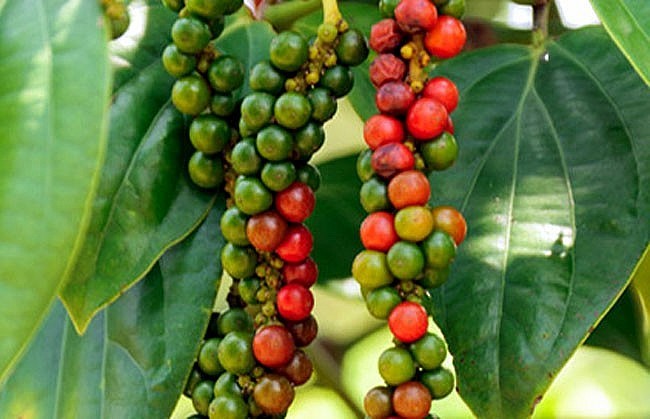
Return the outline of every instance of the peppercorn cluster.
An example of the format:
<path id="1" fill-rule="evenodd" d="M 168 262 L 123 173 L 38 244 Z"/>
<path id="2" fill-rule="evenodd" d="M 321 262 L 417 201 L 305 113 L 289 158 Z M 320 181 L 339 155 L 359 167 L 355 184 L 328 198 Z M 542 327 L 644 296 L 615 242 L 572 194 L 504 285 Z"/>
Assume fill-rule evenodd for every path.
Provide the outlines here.
<path id="1" fill-rule="evenodd" d="M 451 167 L 457 158 L 458 148 L 450 115 L 458 105 L 459 95 L 455 84 L 446 77 L 428 77 L 429 70 L 437 61 L 455 56 L 463 48 L 466 38 L 464 26 L 457 16 L 465 7 L 459 1 L 401 0 L 382 0 L 378 6 L 386 18 L 372 25 L 369 45 L 377 54 L 370 66 L 370 79 L 376 88 L 375 102 L 379 113 L 365 121 L 363 136 L 369 148 L 361 153 L 357 162 L 357 173 L 363 183 L 360 193 L 361 204 L 368 214 L 360 226 L 361 241 L 365 249 L 356 256 L 352 268 L 353 277 L 359 282 L 369 313 L 380 319 L 387 319 L 395 345 L 382 353 L 378 362 L 379 371 L 386 384 L 369 390 L 364 400 L 365 414 L 374 419 L 393 417 L 424 418 L 429 415 L 432 400 L 443 398 L 454 389 L 453 374 L 442 365 L 447 353 L 443 339 L 428 331 L 429 316 L 421 301 L 430 290 L 443 284 L 447 279 L 457 248 L 466 235 L 466 223 L 460 212 L 449 206 L 430 207 L 431 190 L 428 174 Z"/>
<path id="2" fill-rule="evenodd" d="M 364 61 L 369 53 L 365 38 L 359 31 L 349 29 L 344 21 L 319 26 L 317 37 L 309 41 L 294 31 L 283 31 L 275 36 L 268 47 L 269 59 L 255 64 L 247 76 L 251 92 L 238 102 L 232 93 L 241 87 L 246 76 L 244 67 L 236 57 L 222 54 L 210 43 L 223 30 L 223 16 L 242 5 L 236 0 L 186 0 L 185 4 L 162 0 L 180 14 L 172 29 L 173 43 L 163 51 L 163 63 L 168 72 L 178 78 L 172 90 L 172 101 L 178 110 L 192 117 L 188 135 L 196 150 L 188 165 L 189 176 L 202 188 L 222 187 L 228 194 L 227 207 L 220 221 L 221 233 L 226 241 L 221 253 L 222 268 L 233 280 L 227 299 L 229 309 L 213 314 L 184 393 L 191 398 L 198 417 L 220 418 L 283 417 L 294 399 L 294 387 L 304 384 L 312 375 L 313 365 L 302 349 L 315 339 L 318 326 L 312 314 L 314 300 L 310 287 L 317 281 L 318 267 L 310 256 L 314 239 L 304 223 L 315 208 L 315 192 L 321 183 L 317 167 L 309 164 L 310 157 L 323 146 L 325 138 L 323 126 L 337 111 L 337 99 L 347 94 L 353 86 L 351 67 Z"/>

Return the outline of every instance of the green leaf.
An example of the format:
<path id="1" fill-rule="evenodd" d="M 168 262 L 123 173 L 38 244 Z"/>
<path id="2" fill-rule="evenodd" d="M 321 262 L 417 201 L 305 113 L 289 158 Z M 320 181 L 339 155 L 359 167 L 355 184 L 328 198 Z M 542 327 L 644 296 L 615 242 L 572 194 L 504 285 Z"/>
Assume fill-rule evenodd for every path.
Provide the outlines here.
<path id="1" fill-rule="evenodd" d="M 636 318 L 635 305 L 633 295 L 629 288 L 621 296 L 616 303 L 591 333 L 585 343 L 587 345 L 600 347 L 609 349 L 634 360 L 642 362 L 641 351 L 640 346 L 641 338 L 638 334 L 639 330 L 639 323 Z"/>
<path id="2" fill-rule="evenodd" d="M 647 85 L 650 85 L 650 3 L 646 0 L 590 0 L 593 8 L 609 34 L 622 52 Z"/>
<path id="3" fill-rule="evenodd" d="M 105 152 L 107 123 L 106 112 L 110 89 L 110 71 L 107 46 L 107 36 L 97 2 L 59 0 L 43 1 L 26 1 L 0 2 L 0 110 L 0 141 L 2 148 L 0 161 L 0 294 L 0 383 L 20 357 L 32 336 L 44 319 L 61 284 L 70 272 L 88 225 L 90 205 L 97 187 L 98 175 Z"/>
<path id="4" fill-rule="evenodd" d="M 126 162 L 124 158 L 128 153 L 119 154 L 120 139 L 123 143 L 131 144 L 133 138 L 112 137 L 109 152 L 112 159 L 107 159 L 99 195 L 95 202 L 93 220 L 83 249 L 73 274 L 62 290 L 61 297 L 78 330 L 83 332 L 94 315 L 145 275 L 162 253 L 190 233 L 204 217 L 213 201 L 213 195 L 200 191 L 194 186 L 186 173 L 186 131 L 183 116 L 168 103 L 160 111 L 153 120 L 149 129 L 141 139 L 138 147 Z M 122 114 L 127 120 L 132 118 L 121 108 L 113 108 L 112 133 L 117 132 L 119 136 L 128 128 L 127 122 L 122 123 Z M 128 162 L 126 170 L 119 167 Z"/>
<path id="5" fill-rule="evenodd" d="M 105 162 L 86 240 L 72 275 L 60 294 L 78 331 L 83 332 L 94 315 L 145 275 L 164 251 L 190 233 L 204 217 L 213 200 L 213 196 L 194 187 L 185 171 L 189 148 L 184 117 L 168 103 L 173 80 L 163 69 L 158 56 L 169 40 L 169 31 L 175 15 L 155 0 L 131 2 L 129 9 L 133 28 L 111 44 L 112 60 L 115 67 L 116 83 L 110 115 L 109 143 Z"/>
<path id="6" fill-rule="evenodd" d="M 0 410 L 8 417 L 65 418 L 161 418 L 170 416 L 190 370 L 209 319 L 221 268 L 217 256 L 224 241 L 216 233 L 222 210 L 214 208 L 200 227 L 186 240 L 166 252 L 146 277 L 131 289 L 120 299 L 96 316 L 84 336 L 78 336 L 61 305 L 55 305 L 39 334 L 14 373 L 0 391 Z M 223 202 L 219 202 L 218 208 L 223 208 Z"/>
<path id="7" fill-rule="evenodd" d="M 548 44 L 548 54 L 517 46 L 502 46 L 466 54 L 441 66 L 438 72 L 455 80 L 461 91 L 461 102 L 454 116 L 462 154 L 454 169 L 430 176 L 434 203 L 455 205 L 465 214 L 469 227 L 468 239 L 461 245 L 449 282 L 434 294 L 435 314 L 454 356 L 460 394 L 479 418 L 527 417 L 562 366 L 627 286 L 632 270 L 648 242 L 650 198 L 650 125 L 646 124 L 650 106 L 650 93 L 600 28 L 579 30 Z"/>
<path id="8" fill-rule="evenodd" d="M 321 186 L 316 193 L 317 204 L 313 213 L 306 223 L 315 238 L 314 243 L 313 257 L 319 268 L 319 281 L 326 281 L 332 279 L 348 278 L 351 274 L 350 269 L 355 255 L 362 247 L 358 234 L 358 229 L 364 215 L 358 196 L 361 184 L 357 177 L 355 169 L 356 156 L 351 156 L 330 161 L 318 166 L 323 180 Z"/>

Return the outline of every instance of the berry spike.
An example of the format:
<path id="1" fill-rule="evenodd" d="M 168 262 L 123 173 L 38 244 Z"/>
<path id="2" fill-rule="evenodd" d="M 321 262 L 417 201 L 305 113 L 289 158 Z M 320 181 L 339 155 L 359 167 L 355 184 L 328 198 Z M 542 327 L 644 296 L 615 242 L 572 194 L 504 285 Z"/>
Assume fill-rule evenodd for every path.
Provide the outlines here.
<path id="1" fill-rule="evenodd" d="M 428 292 L 446 282 L 458 246 L 464 240 L 467 228 L 462 214 L 450 206 L 430 207 L 431 187 L 428 174 L 451 167 L 457 158 L 458 148 L 450 115 L 458 106 L 459 92 L 451 79 L 443 77 L 429 78 L 429 66 L 457 54 L 465 43 L 465 32 L 460 19 L 447 14 L 464 9 L 463 0 L 454 0 L 454 7 L 443 1 L 434 3 L 423 0 L 381 0 L 379 6 L 385 18 L 372 26 L 369 44 L 378 54 L 370 66 L 370 79 L 377 90 L 375 100 L 379 113 L 365 121 L 363 136 L 369 148 L 361 153 L 357 162 L 357 172 L 363 184 L 360 193 L 362 206 L 369 213 L 359 228 L 363 249 L 354 260 L 351 272 L 361 286 L 368 310 L 373 317 L 386 320 L 396 345 L 384 351 L 379 360 L 379 371 L 386 384 L 369 390 L 364 400 L 365 413 L 372 418 L 408 417 L 423 418 L 428 415 L 433 400 L 443 398 L 454 389 L 453 374 L 442 365 L 447 353 L 444 341 L 428 331 L 429 317 L 421 301 Z"/>

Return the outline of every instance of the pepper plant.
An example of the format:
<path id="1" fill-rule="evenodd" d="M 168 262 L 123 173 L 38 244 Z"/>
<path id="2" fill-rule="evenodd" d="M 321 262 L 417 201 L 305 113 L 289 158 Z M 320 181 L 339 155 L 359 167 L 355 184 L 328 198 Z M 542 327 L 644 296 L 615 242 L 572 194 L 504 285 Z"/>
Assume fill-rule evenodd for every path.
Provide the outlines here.
<path id="1" fill-rule="evenodd" d="M 346 415 L 363 417 L 363 395 L 381 381 L 357 390 L 354 385 L 376 375 L 377 356 L 392 345 L 384 330 L 364 312 L 368 293 L 351 279 L 354 258 L 376 236 L 358 232 L 366 213 L 359 199 L 358 156 L 365 149 L 363 122 L 394 110 L 389 94 L 379 95 L 371 67 L 378 48 L 363 62 L 360 33 L 370 40 L 373 25 L 394 15 L 400 1 L 316 0 L 221 2 L 223 9 L 209 9 L 210 1 L 152 0 L 0 0 L 0 329 L 0 410 L 2 417 L 167 418 L 182 403 L 199 365 L 214 373 L 225 365 L 201 361 L 201 354 L 233 331 L 254 348 L 245 374 L 236 374 L 242 398 L 233 411 L 256 417 L 283 415 L 291 400 L 283 399 L 281 413 L 258 388 L 280 383 L 285 397 L 313 363 L 312 385 L 329 387 L 344 401 Z M 444 52 L 408 73 L 421 81 L 449 79 L 457 86 L 459 102 L 440 136 L 453 132 L 459 155 L 423 177 L 429 187 L 413 212 L 452 207 L 467 220 L 467 233 L 442 284 L 428 279 L 408 304 L 424 308 L 446 343 L 423 329 L 417 333 L 450 353 L 445 367 L 455 371 L 455 399 L 464 415 L 485 418 L 529 418 L 566 363 L 583 344 L 608 348 L 646 366 L 650 365 L 650 258 L 646 256 L 650 226 L 650 4 L 645 0 L 589 0 L 603 25 L 574 29 L 565 28 L 557 6 L 552 0 L 516 0 L 530 15 L 531 29 L 519 30 L 500 24 L 497 12 L 513 5 L 508 0 L 436 0 L 424 2 L 430 13 L 460 17 L 468 33 L 464 51 L 449 59 Z M 399 341 L 391 351 L 407 362 L 382 362 L 388 389 L 375 391 L 379 401 L 390 397 L 407 367 L 426 375 L 427 352 L 400 331 L 408 329 L 402 317 L 391 324 L 392 334 L 415 347 L 417 367 Z M 296 132 L 311 127 L 278 158 L 282 134 L 262 154 L 256 185 L 271 189 L 261 210 L 238 180 L 261 150 L 260 129 Z M 282 215 L 259 216 L 252 243 L 236 244 L 236 220 L 224 228 L 224 213 L 244 208 L 244 221 L 272 207 Z M 231 399 L 219 395 L 213 381 L 197 414 L 220 417 Z M 219 323 L 215 313 L 269 301 L 248 320 Z M 409 224 L 396 265 L 430 236 Z M 309 347 L 296 335 L 297 322 L 319 320 L 321 332 Z M 240 245 L 257 254 L 239 279 L 242 266 L 223 255 Z M 314 211 L 282 203 L 292 190 L 305 196 L 316 190 Z M 259 113 L 275 88 L 286 107 L 265 119 Z M 286 222 L 295 239 L 287 243 L 264 229 Z M 399 392 L 400 406 L 412 386 L 430 403 L 431 388 L 412 381 Z M 305 47 L 272 48 L 282 32 Z M 264 349 L 277 333 L 285 337 L 282 354 Z M 374 366 L 360 374 L 344 374 L 362 358 Z M 215 140 L 210 127 L 221 127 L 232 136 Z M 314 317 L 309 302 L 317 264 Z M 358 341 L 372 342 L 376 355 L 355 346 Z M 425 138 L 431 126 L 422 117 L 416 123 Z M 235 287 L 222 272 L 221 261 L 229 264 Z M 249 336 L 251 325 L 274 334 Z M 433 401 L 431 412 L 444 413 L 444 402 Z M 295 358 L 301 369 L 279 371 Z M 231 157 L 237 145 L 246 156 Z M 631 414 L 648 415 L 643 405 Z M 253 96 L 266 98 L 247 107 Z M 276 87 L 270 73 L 283 79 Z M 392 411 L 375 409 L 382 418 Z M 379 224 L 392 214 L 376 216 Z"/>

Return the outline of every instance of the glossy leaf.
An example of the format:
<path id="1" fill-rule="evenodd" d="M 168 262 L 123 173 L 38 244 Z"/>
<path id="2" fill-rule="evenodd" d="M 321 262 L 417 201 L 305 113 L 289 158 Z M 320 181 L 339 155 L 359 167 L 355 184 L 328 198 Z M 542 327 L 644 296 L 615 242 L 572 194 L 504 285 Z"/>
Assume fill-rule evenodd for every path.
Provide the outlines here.
<path id="1" fill-rule="evenodd" d="M 189 238 L 166 252 L 146 277 L 132 288 L 121 298 L 94 318 L 85 335 L 78 336 L 61 305 L 56 304 L 40 332 L 15 372 L 0 391 L 0 409 L 7 417 L 60 418 L 158 418 L 169 417 L 189 373 L 210 316 L 220 273 L 219 260 L 216 256 L 224 242 L 217 233 L 221 210 L 213 210 L 202 225 Z"/>
<path id="2" fill-rule="evenodd" d="M 60 294 L 78 330 L 84 331 L 93 315 L 144 276 L 164 251 L 191 232 L 205 215 L 213 199 L 212 195 L 193 186 L 185 172 L 188 148 L 185 120 L 168 102 L 173 80 L 163 69 L 158 56 L 169 40 L 169 29 L 174 20 L 174 14 L 162 6 L 158 0 L 134 1 L 129 9 L 132 22 L 131 29 L 111 44 L 112 58 L 116 71 L 117 82 L 110 114 L 109 145 L 89 228 L 85 242 L 70 279 Z"/>
<path id="3" fill-rule="evenodd" d="M 480 50 L 440 66 L 438 73 L 454 79 L 461 91 L 461 104 L 454 115 L 461 152 L 460 159 L 452 170 L 431 176 L 434 203 L 459 206 L 468 220 L 469 238 L 461 245 L 449 282 L 434 294 L 435 316 L 448 341 L 457 368 L 459 392 L 478 417 L 528 417 L 554 377 L 588 333 L 625 289 L 632 271 L 648 241 L 650 198 L 650 128 L 645 117 L 650 111 L 650 93 L 600 28 L 579 30 L 548 44 L 546 53 L 522 47 L 506 46 Z"/>
<path id="4" fill-rule="evenodd" d="M 15 363 L 43 320 L 61 284 L 70 272 L 87 228 L 91 204 L 98 182 L 98 175 L 106 145 L 106 111 L 110 90 L 110 71 L 107 46 L 107 35 L 103 26 L 100 8 L 96 2 L 54 0 L 46 1 L 24 1 L 0 2 L 0 110 L 0 141 L 2 148 L 0 161 L 0 306 L 0 383 Z"/>
<path id="5" fill-rule="evenodd" d="M 352 156 L 334 160 L 318 166 L 323 180 L 321 186 L 316 193 L 317 202 L 313 214 L 307 221 L 307 225 L 315 238 L 313 256 L 319 267 L 319 281 L 324 281 L 350 277 L 350 271 L 353 260 L 356 254 L 362 247 L 358 234 L 358 228 L 365 215 L 359 201 L 359 191 L 361 184 L 355 172 L 356 156 Z"/>
<path id="6" fill-rule="evenodd" d="M 61 292 L 61 296 L 78 330 L 83 332 L 94 314 L 112 301 L 146 274 L 161 253 L 192 231 L 205 215 L 213 200 L 213 195 L 199 190 L 194 186 L 186 173 L 187 153 L 184 153 L 186 132 L 183 116 L 168 103 L 158 113 L 131 158 L 125 172 L 115 170 L 124 161 L 115 156 L 115 166 L 108 161 L 99 198 L 95 201 L 94 216 L 81 256 L 70 279 Z M 117 141 L 110 146 L 110 153 L 116 153 Z M 114 109 L 112 113 L 118 119 L 123 114 Z M 114 131 L 123 125 L 114 120 Z M 108 191 L 108 186 L 114 185 L 115 189 Z"/>
<path id="7" fill-rule="evenodd" d="M 613 40 L 646 83 L 650 87 L 650 3 L 646 0 L 590 0 L 596 13 Z"/>

